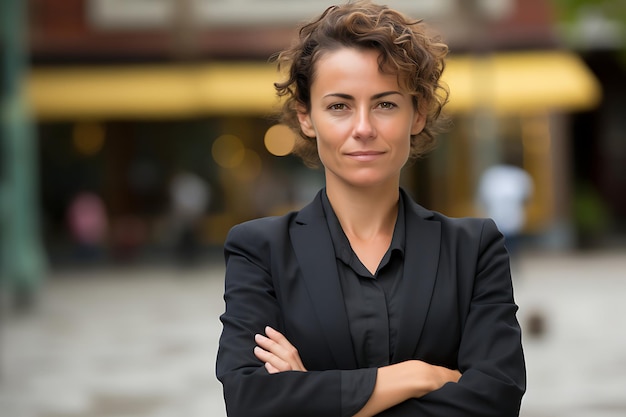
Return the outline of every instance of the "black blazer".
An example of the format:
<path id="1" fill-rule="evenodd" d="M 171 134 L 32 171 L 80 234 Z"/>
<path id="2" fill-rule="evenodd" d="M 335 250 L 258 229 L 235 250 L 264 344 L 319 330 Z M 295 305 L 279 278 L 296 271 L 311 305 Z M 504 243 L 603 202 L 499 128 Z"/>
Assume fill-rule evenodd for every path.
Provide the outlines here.
<path id="1" fill-rule="evenodd" d="M 341 373 L 357 368 L 330 235 L 319 194 L 314 201 L 300 211 L 283 216 L 258 219 L 234 226 L 225 242 L 226 275 L 224 297 L 227 308 L 222 316 L 223 330 L 219 344 L 216 371 L 218 379 L 222 382 L 229 417 L 278 416 L 341 416 Z M 461 371 L 462 377 L 458 383 L 451 383 L 419 399 L 411 399 L 380 414 L 384 416 L 428 416 L 457 417 L 464 416 L 497 417 L 518 416 L 521 399 L 525 389 L 525 367 L 510 274 L 509 261 L 502 236 L 492 221 L 483 219 L 453 219 L 423 208 L 404 193 L 406 220 L 406 241 L 404 274 L 402 280 L 403 310 L 396 349 L 392 358 L 393 363 L 415 358 Z M 280 330 L 297 349 L 308 372 L 284 372 L 270 375 L 253 353 L 255 333 L 263 333 L 266 324 Z"/>

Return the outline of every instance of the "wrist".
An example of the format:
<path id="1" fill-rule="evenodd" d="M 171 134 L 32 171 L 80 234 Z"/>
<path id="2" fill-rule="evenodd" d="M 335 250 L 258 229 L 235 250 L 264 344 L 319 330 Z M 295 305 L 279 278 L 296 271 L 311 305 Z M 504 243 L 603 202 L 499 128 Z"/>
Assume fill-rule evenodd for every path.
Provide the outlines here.
<path id="1" fill-rule="evenodd" d="M 411 360 L 409 368 L 411 372 L 412 390 L 414 398 L 419 398 L 437 389 L 438 389 L 436 374 L 434 367 L 428 363 L 418 360 Z"/>

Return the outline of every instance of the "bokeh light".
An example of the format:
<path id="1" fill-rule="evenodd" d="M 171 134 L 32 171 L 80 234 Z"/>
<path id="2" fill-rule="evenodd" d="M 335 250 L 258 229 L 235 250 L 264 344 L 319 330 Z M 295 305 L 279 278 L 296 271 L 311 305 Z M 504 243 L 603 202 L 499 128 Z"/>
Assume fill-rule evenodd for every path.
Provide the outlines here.
<path id="1" fill-rule="evenodd" d="M 264 138 L 264 143 L 267 150 L 272 154 L 276 156 L 285 156 L 292 152 L 295 142 L 295 135 L 293 131 L 285 125 L 281 124 L 276 124 L 268 129 Z"/>
<path id="2" fill-rule="evenodd" d="M 74 147 L 81 155 L 90 156 L 97 154 L 103 147 L 105 139 L 105 129 L 102 124 L 94 122 L 82 122 L 76 124 L 74 127 L 72 137 Z"/>
<path id="3" fill-rule="evenodd" d="M 217 138 L 212 145 L 212 154 L 213 158 L 217 164 L 224 168 L 235 168 L 240 166 L 244 160 L 246 153 L 246 149 L 241 139 L 236 136 L 228 134 L 224 134 Z"/>

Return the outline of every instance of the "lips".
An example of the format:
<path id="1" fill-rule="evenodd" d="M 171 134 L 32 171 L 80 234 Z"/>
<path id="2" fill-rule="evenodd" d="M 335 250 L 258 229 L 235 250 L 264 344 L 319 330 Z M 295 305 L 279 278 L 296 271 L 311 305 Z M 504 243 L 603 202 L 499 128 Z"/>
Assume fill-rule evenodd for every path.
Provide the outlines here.
<path id="1" fill-rule="evenodd" d="M 372 161 L 384 154 L 384 152 L 376 151 L 357 151 L 353 152 L 350 152 L 346 154 L 349 157 L 356 160 L 363 161 Z"/>

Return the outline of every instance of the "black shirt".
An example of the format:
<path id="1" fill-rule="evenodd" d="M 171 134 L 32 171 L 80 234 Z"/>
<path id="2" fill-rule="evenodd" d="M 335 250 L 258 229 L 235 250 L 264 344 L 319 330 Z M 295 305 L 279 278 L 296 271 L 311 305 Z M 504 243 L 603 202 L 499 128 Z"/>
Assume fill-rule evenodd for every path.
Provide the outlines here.
<path id="1" fill-rule="evenodd" d="M 398 214 L 390 246 L 383 257 L 374 275 L 365 267 L 353 250 L 334 212 L 325 191 L 322 196 L 322 203 L 334 248 L 337 266 L 347 314 L 353 346 L 358 368 L 368 368 L 374 371 L 366 373 L 342 373 L 342 416 L 352 415 L 363 406 L 371 394 L 376 375 L 376 368 L 390 364 L 397 340 L 399 317 L 399 298 L 398 290 L 403 271 L 405 239 L 405 223 L 404 206 L 401 194 L 398 206 Z"/>

